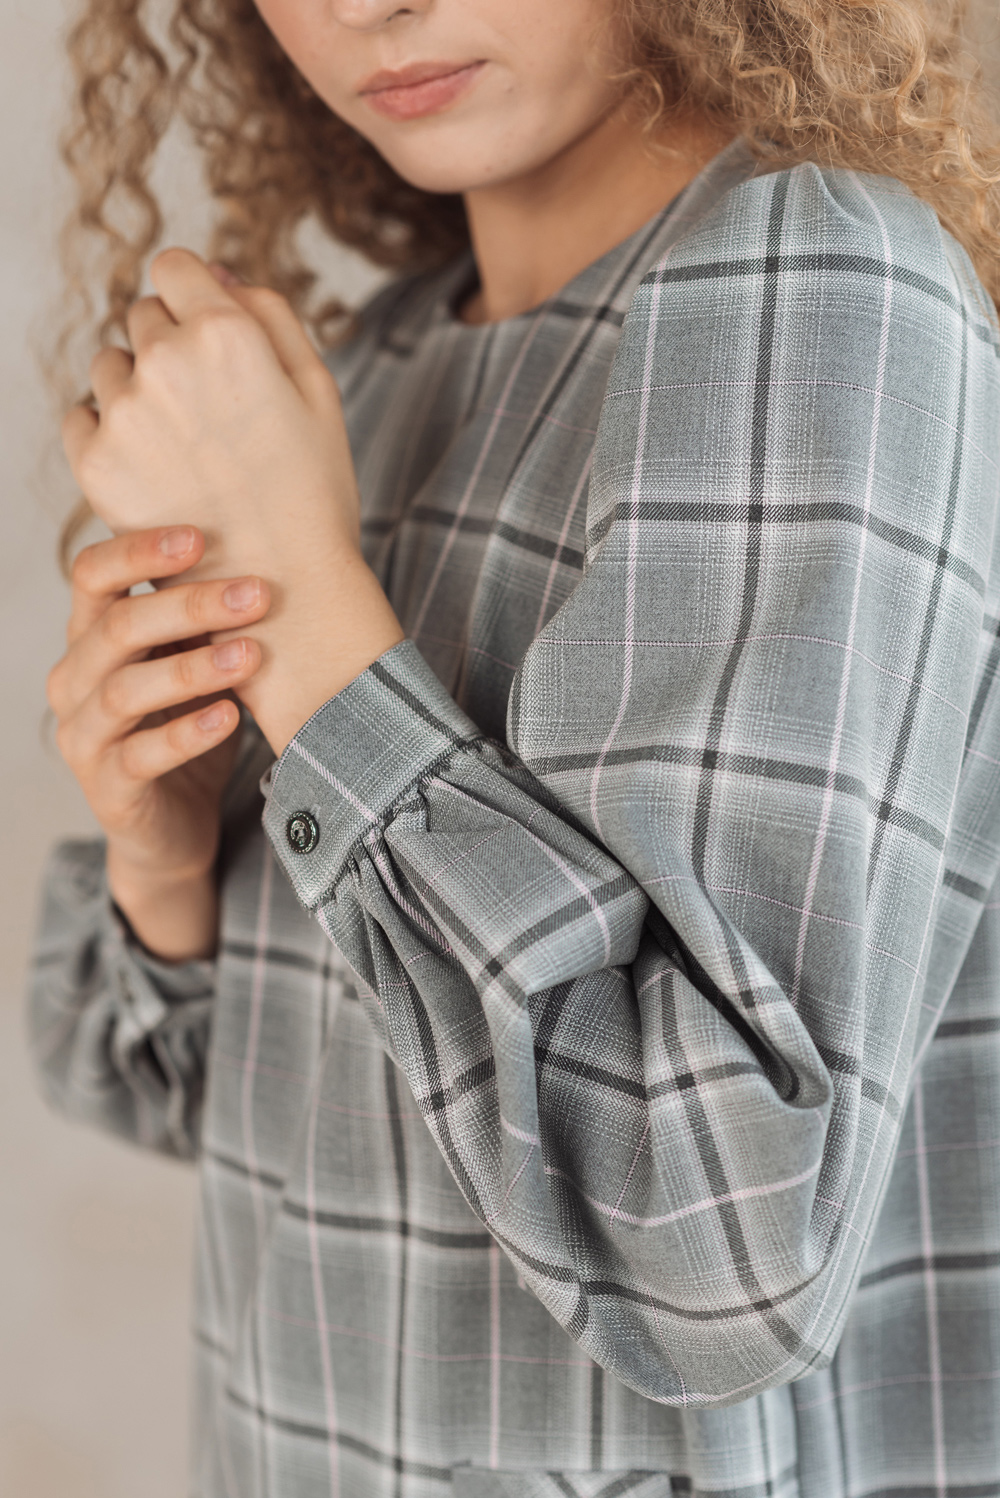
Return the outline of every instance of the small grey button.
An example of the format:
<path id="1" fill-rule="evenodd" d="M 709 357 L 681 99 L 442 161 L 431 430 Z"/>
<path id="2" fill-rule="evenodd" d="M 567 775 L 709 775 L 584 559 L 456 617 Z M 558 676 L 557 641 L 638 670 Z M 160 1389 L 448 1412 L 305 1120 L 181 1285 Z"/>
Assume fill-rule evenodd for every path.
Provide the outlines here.
<path id="1" fill-rule="evenodd" d="M 298 811 L 289 818 L 286 827 L 286 833 L 289 844 L 296 854 L 308 854 L 314 850 L 319 841 L 320 829 L 314 817 L 308 811 Z"/>

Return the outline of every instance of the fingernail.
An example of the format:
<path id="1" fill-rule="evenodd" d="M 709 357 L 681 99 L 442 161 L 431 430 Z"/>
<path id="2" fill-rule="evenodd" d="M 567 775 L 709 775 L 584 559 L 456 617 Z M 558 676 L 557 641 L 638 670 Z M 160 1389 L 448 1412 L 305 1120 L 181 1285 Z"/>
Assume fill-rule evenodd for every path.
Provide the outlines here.
<path id="1" fill-rule="evenodd" d="M 246 642 L 242 640 L 234 640 L 225 643 L 215 648 L 212 655 L 212 661 L 216 668 L 224 671 L 237 669 L 244 664 L 246 657 Z"/>
<path id="2" fill-rule="evenodd" d="M 216 730 L 224 724 L 228 715 L 228 711 L 225 703 L 216 703 L 200 714 L 196 720 L 197 726 L 204 731 L 208 732 Z"/>
<path id="3" fill-rule="evenodd" d="M 218 262 L 212 262 L 209 268 L 219 283 L 225 286 L 242 286 L 247 283 L 237 274 L 227 267 Z"/>
<path id="4" fill-rule="evenodd" d="M 181 557 L 192 551 L 195 541 L 194 532 L 189 528 L 170 529 L 162 535 L 159 544 L 160 550 L 166 555 L 173 558 Z"/>
<path id="5" fill-rule="evenodd" d="M 261 594 L 260 583 L 258 579 L 246 579 L 229 585 L 224 591 L 223 600 L 226 606 L 234 611 L 246 611 L 255 607 L 259 604 Z"/>

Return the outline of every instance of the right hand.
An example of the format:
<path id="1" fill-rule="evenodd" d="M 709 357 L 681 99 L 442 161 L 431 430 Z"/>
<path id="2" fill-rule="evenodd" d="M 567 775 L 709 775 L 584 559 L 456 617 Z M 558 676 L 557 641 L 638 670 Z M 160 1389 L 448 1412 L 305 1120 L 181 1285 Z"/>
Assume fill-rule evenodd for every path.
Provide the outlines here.
<path id="1" fill-rule="evenodd" d="M 199 562 L 205 541 L 196 528 L 184 526 L 137 531 L 84 549 L 75 560 L 66 653 L 48 675 L 48 700 L 57 720 L 57 744 L 108 839 L 108 874 L 112 895 L 146 945 L 171 961 L 209 955 L 214 948 L 216 923 L 214 869 L 220 834 L 220 801 L 238 746 L 239 707 L 226 694 L 251 679 L 261 664 L 260 646 L 238 631 L 266 615 L 270 601 L 266 584 L 251 578 L 175 584 L 152 593 L 130 596 L 129 589 L 142 582 L 172 578 Z M 206 638 L 221 634 L 224 642 L 213 645 Z"/>

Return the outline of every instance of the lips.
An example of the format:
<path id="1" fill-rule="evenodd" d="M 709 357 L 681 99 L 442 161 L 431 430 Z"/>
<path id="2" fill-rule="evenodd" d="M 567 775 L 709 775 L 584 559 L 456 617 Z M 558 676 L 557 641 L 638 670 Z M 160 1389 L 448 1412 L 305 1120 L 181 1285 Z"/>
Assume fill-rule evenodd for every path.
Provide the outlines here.
<path id="1" fill-rule="evenodd" d="M 470 63 L 442 62 L 418 63 L 399 70 L 383 70 L 372 75 L 360 87 L 358 92 L 375 111 L 389 118 L 412 119 L 435 113 L 448 106 L 473 85 L 485 65 L 481 60 Z"/>

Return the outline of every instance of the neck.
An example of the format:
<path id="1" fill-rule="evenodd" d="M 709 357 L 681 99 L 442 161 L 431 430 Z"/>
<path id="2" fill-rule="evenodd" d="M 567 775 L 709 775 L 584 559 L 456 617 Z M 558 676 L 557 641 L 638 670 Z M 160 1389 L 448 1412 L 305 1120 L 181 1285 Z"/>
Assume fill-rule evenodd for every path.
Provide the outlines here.
<path id="1" fill-rule="evenodd" d="M 462 310 L 465 322 L 493 322 L 521 314 L 553 295 L 581 271 L 632 234 L 672 200 L 732 137 L 694 116 L 674 122 L 650 143 L 641 128 L 618 110 L 560 155 L 524 178 L 467 192 L 465 202 L 481 286 Z"/>

